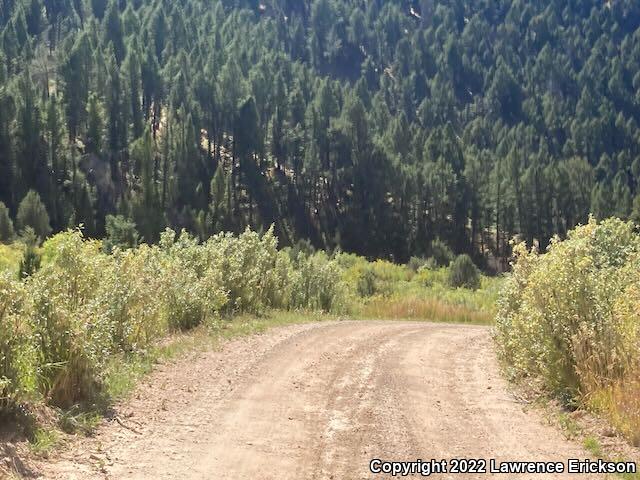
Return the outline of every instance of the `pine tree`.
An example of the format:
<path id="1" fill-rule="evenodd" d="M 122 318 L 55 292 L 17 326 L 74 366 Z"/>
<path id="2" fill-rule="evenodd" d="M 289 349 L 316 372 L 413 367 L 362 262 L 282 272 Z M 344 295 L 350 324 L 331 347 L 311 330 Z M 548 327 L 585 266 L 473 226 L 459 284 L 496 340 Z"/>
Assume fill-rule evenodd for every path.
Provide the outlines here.
<path id="1" fill-rule="evenodd" d="M 125 106 L 125 93 L 122 87 L 122 81 L 114 53 L 108 56 L 107 66 L 106 102 L 107 134 L 108 142 L 108 146 L 113 158 L 128 144 L 127 140 L 128 110 Z M 115 163 L 112 167 L 116 168 Z"/>
<path id="2" fill-rule="evenodd" d="M 58 69 L 62 80 L 62 89 L 69 134 L 71 138 L 76 138 L 86 119 L 86 107 L 89 97 L 89 87 L 92 76 L 92 56 L 89 36 L 85 33 L 81 33 L 75 41 L 69 52 L 63 56 Z"/>
<path id="3" fill-rule="evenodd" d="M 164 219 L 156 186 L 155 157 L 154 145 L 150 130 L 148 127 L 143 136 L 131 145 L 131 159 L 134 164 L 134 168 L 140 179 L 139 185 L 141 192 L 137 192 L 134 196 L 132 204 L 132 210 L 133 218 L 143 239 L 150 243 L 159 239 L 160 232 L 164 229 Z"/>
<path id="4" fill-rule="evenodd" d="M 93 13 L 97 18 L 101 20 L 104 16 L 107 8 L 108 0 L 91 0 L 91 6 Z"/>
<path id="5" fill-rule="evenodd" d="M 139 54 L 136 46 L 131 46 L 123 65 L 123 70 L 126 76 L 127 88 L 129 96 L 129 115 L 133 126 L 132 133 L 134 138 L 139 138 L 143 133 L 143 122 L 142 107 L 140 102 L 141 98 L 141 70 Z"/>
<path id="6" fill-rule="evenodd" d="M 10 206 L 13 205 L 13 193 L 15 189 L 15 168 L 11 132 L 10 128 L 15 111 L 15 107 L 13 99 L 6 91 L 4 87 L 0 87 L 0 201 Z"/>
<path id="7" fill-rule="evenodd" d="M 125 58 L 126 50 L 124 42 L 122 23 L 117 0 L 110 0 L 105 14 L 103 23 L 104 35 L 104 41 L 105 45 L 111 44 L 113 49 L 117 65 L 120 66 Z"/>
<path id="8" fill-rule="evenodd" d="M 65 181 L 68 180 L 67 175 L 65 144 L 66 134 L 64 127 L 64 121 L 61 109 L 58 104 L 56 96 L 52 96 L 47 103 L 47 106 L 44 127 L 47 151 L 47 162 L 51 173 L 50 184 L 50 198 L 48 202 L 50 206 L 52 225 L 57 231 L 66 225 L 66 220 L 63 212 L 65 207 L 62 189 Z"/>
<path id="9" fill-rule="evenodd" d="M 92 94 L 89 99 L 87 111 L 88 123 L 85 146 L 87 153 L 93 153 L 99 155 L 101 155 L 103 147 L 104 125 L 104 112 L 97 95 Z"/>
<path id="10" fill-rule="evenodd" d="M 222 166 L 218 166 L 214 175 L 211 181 L 210 190 L 211 198 L 209 208 L 210 229 L 212 233 L 217 233 L 225 230 L 228 225 L 228 219 L 229 213 L 227 201 L 227 177 Z"/>
<path id="11" fill-rule="evenodd" d="M 74 186 L 74 211 L 73 218 L 74 222 L 70 223 L 70 227 L 82 226 L 86 235 L 91 236 L 101 235 L 105 232 L 98 232 L 95 207 L 96 202 L 95 197 L 95 193 L 84 179 L 78 178 Z"/>
<path id="12" fill-rule="evenodd" d="M 31 36 L 36 36 L 40 34 L 43 28 L 42 7 L 40 0 L 29 0 L 26 12 L 26 20 L 28 31 Z"/>
<path id="13" fill-rule="evenodd" d="M 122 216 L 116 216 L 108 215 L 106 218 L 106 237 L 103 243 L 103 250 L 107 253 L 112 253 L 114 248 L 127 249 L 135 248 L 138 244 L 139 238 L 135 223 Z"/>
<path id="14" fill-rule="evenodd" d="M 15 233 L 13 223 L 10 217 L 9 210 L 3 202 L 0 202 L 0 243 L 11 243 L 15 237 Z"/>
<path id="15" fill-rule="evenodd" d="M 28 227 L 32 228 L 36 236 L 42 240 L 46 239 L 51 232 L 50 220 L 46 208 L 37 192 L 30 190 L 20 203 L 18 208 L 18 212 L 16 217 L 17 227 L 22 234 Z"/>
<path id="16" fill-rule="evenodd" d="M 46 152 L 44 148 L 43 129 L 40 106 L 35 89 L 28 70 L 20 78 L 18 90 L 19 92 L 16 118 L 17 122 L 17 135 L 16 162 L 21 178 L 23 190 L 35 189 L 44 195 L 48 193 L 49 183 Z"/>

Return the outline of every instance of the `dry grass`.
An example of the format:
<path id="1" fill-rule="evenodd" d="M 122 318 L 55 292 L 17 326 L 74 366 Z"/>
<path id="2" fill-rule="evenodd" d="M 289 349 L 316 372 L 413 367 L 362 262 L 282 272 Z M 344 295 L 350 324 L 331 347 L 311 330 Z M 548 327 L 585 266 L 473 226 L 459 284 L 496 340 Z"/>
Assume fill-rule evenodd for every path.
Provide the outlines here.
<path id="1" fill-rule="evenodd" d="M 435 298 L 403 297 L 391 298 L 377 297 L 363 305 L 358 315 L 364 318 L 404 320 L 421 320 L 451 323 L 459 323 L 489 325 L 493 323 L 494 316 L 492 312 L 475 309 L 462 305 L 451 303 Z"/>
<path id="2" fill-rule="evenodd" d="M 602 390 L 594 394 L 590 402 L 597 411 L 601 412 L 620 433 L 634 446 L 640 447 L 640 374 L 636 373 L 633 377 L 620 380 L 610 387 Z"/>

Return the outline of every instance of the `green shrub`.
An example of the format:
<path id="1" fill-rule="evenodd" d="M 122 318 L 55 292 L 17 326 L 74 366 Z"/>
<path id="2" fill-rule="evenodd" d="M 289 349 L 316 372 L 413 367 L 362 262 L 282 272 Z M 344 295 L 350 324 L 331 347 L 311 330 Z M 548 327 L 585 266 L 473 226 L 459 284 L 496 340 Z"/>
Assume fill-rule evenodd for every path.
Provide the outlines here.
<path id="1" fill-rule="evenodd" d="M 106 253 L 111 253 L 114 248 L 127 249 L 133 248 L 137 246 L 139 241 L 139 235 L 136 229 L 136 224 L 121 215 L 115 216 L 111 215 L 107 215 L 105 224 L 106 236 L 103 242 L 103 248 Z"/>
<path id="2" fill-rule="evenodd" d="M 432 257 L 431 257 L 426 260 L 426 261 L 422 269 L 422 270 L 427 269 L 432 270 L 436 270 L 443 267 L 439 265 L 437 260 Z"/>
<path id="3" fill-rule="evenodd" d="M 414 272 L 418 272 L 421 268 L 423 268 L 427 265 L 428 261 L 428 259 L 421 257 L 417 257 L 413 256 L 415 257 L 411 257 L 407 265 L 407 266 L 410 270 Z"/>
<path id="4" fill-rule="evenodd" d="M 100 303 L 100 309 L 105 312 L 105 316 L 111 324 L 113 348 L 118 351 L 133 352 L 141 350 L 167 332 L 168 326 L 161 316 L 163 305 L 162 287 L 163 275 L 160 262 L 158 248 L 144 245 L 135 250 L 115 251 L 109 268 L 104 271 L 97 295 Z"/>
<path id="5" fill-rule="evenodd" d="M 38 241 L 35 232 L 31 227 L 26 227 L 22 235 L 26 247 L 24 254 L 19 266 L 19 278 L 26 278 L 34 274 L 41 266 L 41 258 L 39 254 L 36 250 L 36 246 Z"/>
<path id="6" fill-rule="evenodd" d="M 290 259 L 292 260 L 296 260 L 301 252 L 307 257 L 312 255 L 316 252 L 315 248 L 309 240 L 304 240 L 300 239 L 289 249 Z"/>
<path id="7" fill-rule="evenodd" d="M 451 250 L 446 243 L 439 239 L 434 239 L 431 243 L 429 250 L 429 256 L 435 264 L 436 267 L 448 267 L 453 260 L 455 256 Z"/>
<path id="8" fill-rule="evenodd" d="M 173 330 L 186 330 L 200 325 L 206 318 L 205 300 L 202 296 L 200 279 L 204 273 L 203 256 L 200 251 L 200 247 L 196 239 L 184 231 L 178 237 L 174 242 L 175 232 L 168 230 L 161 237 L 161 252 L 159 258 L 160 274 L 162 279 L 159 294 L 163 308 L 163 313 L 167 326 Z"/>
<path id="9" fill-rule="evenodd" d="M 378 290 L 377 285 L 377 280 L 375 272 L 371 268 L 367 268 L 362 271 L 357 283 L 357 290 L 360 297 L 370 297 L 376 294 Z"/>
<path id="10" fill-rule="evenodd" d="M 22 283 L 17 281 L 9 272 L 0 272 L 0 414 L 4 410 L 12 408 L 16 404 L 26 399 L 36 391 L 36 353 L 33 333 L 30 327 L 21 314 L 26 292 Z"/>
<path id="11" fill-rule="evenodd" d="M 19 265 L 24 255 L 25 246 L 21 243 L 15 243 L 8 245 L 0 243 L 0 271 L 11 271 L 14 275 L 19 276 Z"/>
<path id="12" fill-rule="evenodd" d="M 448 279 L 449 285 L 455 288 L 459 288 L 461 287 L 476 290 L 480 287 L 481 278 L 479 269 L 476 266 L 471 258 L 465 254 L 457 257 L 453 263 L 449 266 Z"/>
<path id="13" fill-rule="evenodd" d="M 277 250 L 277 241 L 271 229 L 263 234 L 247 231 L 240 235 L 222 234 L 213 237 L 203 244 L 186 232 L 179 234 L 167 229 L 156 246 L 143 245 L 128 249 L 119 248 L 127 244 L 114 243 L 109 255 L 105 253 L 100 242 L 85 239 L 80 231 L 67 231 L 48 239 L 42 247 L 42 267 L 20 282 L 10 271 L 0 277 L 0 411 L 36 392 L 55 405 L 67 407 L 91 400 L 101 393 L 105 367 L 113 354 L 141 352 L 170 331 L 191 329 L 225 313 L 260 313 L 269 308 L 292 308 L 341 311 L 347 307 L 347 290 L 340 265 L 322 252 L 313 254 L 300 252 L 293 262 L 288 253 Z M 394 271 L 381 263 L 381 271 Z"/>
<path id="14" fill-rule="evenodd" d="M 220 283 L 222 290 L 226 292 L 229 300 L 227 310 L 232 313 L 246 312 L 251 313 L 259 313 L 266 308 L 275 307 L 286 304 L 287 300 L 281 297 L 281 292 L 277 292 L 278 288 L 287 289 L 288 276 L 286 272 L 290 263 L 277 250 L 277 241 L 272 228 L 264 234 L 260 235 L 247 229 L 244 233 L 237 237 L 230 234 L 220 234 L 209 239 L 206 245 L 212 267 L 219 271 L 221 276 Z"/>
<path id="15" fill-rule="evenodd" d="M 160 250 L 160 263 L 162 282 L 159 290 L 163 301 L 165 322 L 170 328 L 184 330 L 192 328 L 201 324 L 210 316 L 219 314 L 222 309 L 227 305 L 229 297 L 224 278 L 225 274 L 217 260 L 221 253 L 215 251 L 216 257 L 211 254 L 212 242 L 204 246 L 200 245 L 196 239 L 183 230 L 175 242 L 175 232 L 167 230 L 161 235 Z"/>
<path id="16" fill-rule="evenodd" d="M 346 308 L 346 296 L 347 288 L 341 280 L 342 272 L 337 262 L 329 259 L 324 252 L 319 252 L 309 257 L 300 254 L 297 260 L 297 267 L 292 274 L 292 298 L 291 303 L 294 308 L 300 308 L 321 310 L 325 312 L 341 311 Z"/>
<path id="17" fill-rule="evenodd" d="M 111 267 L 106 256 L 101 254 L 98 243 L 85 241 L 79 231 L 70 231 L 60 234 L 62 238 L 57 245 L 58 251 L 53 261 L 43 267 L 34 275 L 28 278 L 26 284 L 29 296 L 26 306 L 26 313 L 34 326 L 39 343 L 41 389 L 56 405 L 69 406 L 82 399 L 91 398 L 98 389 L 98 373 L 106 358 L 113 350 L 112 342 L 113 336 L 112 325 L 96 294 L 105 275 Z"/>
<path id="18" fill-rule="evenodd" d="M 632 224 L 613 219 L 598 223 L 592 219 L 587 225 L 579 227 L 570 233 L 566 241 L 553 241 L 546 255 L 540 255 L 534 250 L 529 252 L 522 244 L 515 247 L 516 262 L 499 300 L 496 337 L 501 357 L 514 378 L 537 378 L 545 388 L 559 396 L 565 403 L 574 405 L 592 397 L 594 393 L 625 377 L 637 369 L 638 355 L 639 324 L 636 309 L 640 304 L 637 292 L 640 284 L 640 238 L 635 232 Z"/>

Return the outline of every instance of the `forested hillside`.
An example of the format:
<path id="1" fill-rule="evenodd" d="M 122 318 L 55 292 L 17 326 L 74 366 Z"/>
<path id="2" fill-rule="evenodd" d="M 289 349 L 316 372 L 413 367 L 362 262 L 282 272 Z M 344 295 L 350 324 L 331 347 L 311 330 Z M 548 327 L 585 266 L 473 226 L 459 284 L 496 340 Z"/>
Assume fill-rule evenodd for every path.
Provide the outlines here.
<path id="1" fill-rule="evenodd" d="M 478 259 L 507 255 L 509 238 L 514 234 L 545 247 L 553 233 L 563 235 L 592 212 L 597 216 L 640 217 L 640 132 L 640 3 L 634 0 L 575 0 L 535 2 L 520 0 L 311 0 L 206 0 L 0 0 L 0 201 L 0 235 L 5 241 L 28 225 L 41 237 L 82 223 L 88 236 L 104 236 L 107 215 L 121 215 L 135 223 L 142 240 L 156 242 L 165 227 L 186 228 L 204 239 L 219 231 L 275 227 L 282 244 L 308 239 L 319 248 L 339 247 L 367 256 L 406 260 L 412 255 L 428 255 L 432 240 L 440 238 L 459 253 L 470 252 Z"/>

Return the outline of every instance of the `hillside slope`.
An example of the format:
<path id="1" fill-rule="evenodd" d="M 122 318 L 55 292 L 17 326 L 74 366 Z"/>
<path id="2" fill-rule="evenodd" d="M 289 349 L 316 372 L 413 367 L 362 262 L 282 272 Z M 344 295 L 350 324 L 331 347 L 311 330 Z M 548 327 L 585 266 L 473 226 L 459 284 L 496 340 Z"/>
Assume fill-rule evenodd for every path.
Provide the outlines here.
<path id="1" fill-rule="evenodd" d="M 589 215 L 632 217 L 640 216 L 639 178 L 640 5 L 632 0 L 586 0 L 527 2 L 521 0 L 315 1 L 93 0 L 1 0 L 0 9 L 0 200 L 9 207 L 13 220 L 28 190 L 37 190 L 49 214 L 36 233 L 82 224 L 90 235 L 103 236 L 106 215 L 118 213 L 134 220 L 143 239 L 154 241 L 165 226 L 185 227 L 204 237 L 219 231 L 273 223 L 285 244 L 308 238 L 316 245 L 405 260 L 411 255 L 428 254 L 431 241 L 439 237 L 458 250 L 481 256 L 508 254 L 508 240 L 515 232 L 544 246 L 554 233 L 562 234 Z M 17 218 L 19 228 L 36 221 Z"/>

